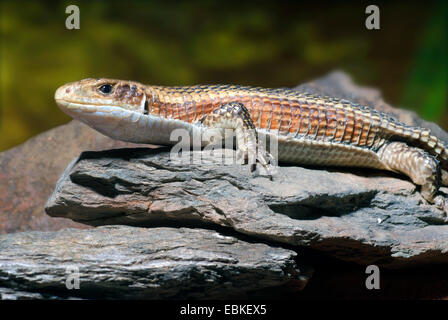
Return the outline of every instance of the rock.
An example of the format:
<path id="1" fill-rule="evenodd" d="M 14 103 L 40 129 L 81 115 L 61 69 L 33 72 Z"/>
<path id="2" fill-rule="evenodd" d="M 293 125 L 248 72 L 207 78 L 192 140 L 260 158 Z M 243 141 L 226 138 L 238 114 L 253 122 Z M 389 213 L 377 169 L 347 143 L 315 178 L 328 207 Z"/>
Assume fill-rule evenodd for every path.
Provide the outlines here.
<path id="1" fill-rule="evenodd" d="M 49 299 L 58 299 L 58 297 L 53 295 L 47 294 L 49 295 L 36 292 L 31 292 L 21 291 L 3 287 L 0 287 L 0 300 L 28 300 Z"/>
<path id="2" fill-rule="evenodd" d="M 250 176 L 248 167 L 236 164 L 223 165 L 219 156 L 199 151 L 183 154 L 195 157 L 202 157 L 202 161 L 177 161 L 169 155 L 168 148 L 155 150 L 143 149 L 124 149 L 96 152 L 85 152 L 65 170 L 46 206 L 47 213 L 54 217 L 63 217 L 94 226 L 109 224 L 123 224 L 139 226 L 166 225 L 173 222 L 179 225 L 221 226 L 253 237 L 277 243 L 311 248 L 341 260 L 364 264 L 375 264 L 389 268 L 430 263 L 448 263 L 448 225 L 441 211 L 430 205 L 424 203 L 414 184 L 403 177 L 385 172 L 369 170 L 348 170 L 344 172 L 327 168 L 279 167 L 273 181 L 261 176 Z M 230 160 L 234 155 L 234 150 L 227 150 L 224 155 Z"/>
<path id="3" fill-rule="evenodd" d="M 64 219 L 52 219 L 45 214 L 44 209 L 45 202 L 51 194 L 59 177 L 71 160 L 85 150 L 100 150 L 114 148 L 134 146 L 138 145 L 113 140 L 77 121 L 73 121 L 67 124 L 48 131 L 33 138 L 19 146 L 4 152 L 0 153 L 0 234 L 19 231 L 32 230 L 58 230 L 65 227 L 71 227 L 86 228 L 86 226 Z"/>
<path id="4" fill-rule="evenodd" d="M 290 250 L 258 243 L 250 243 L 231 236 L 223 235 L 215 231 L 184 228 L 137 228 L 122 226 L 109 226 L 89 230 L 67 229 L 56 232 L 41 232 L 37 231 L 0 235 L 0 297 L 4 299 L 69 298 L 75 299 L 186 299 L 244 297 L 256 295 L 264 290 L 281 286 L 292 292 L 303 289 L 311 274 L 308 268 L 298 266 L 295 261 L 296 253 Z M 79 289 L 68 290 L 66 284 L 69 275 L 75 270 L 79 270 Z M 74 281 L 68 280 L 73 286 Z"/>

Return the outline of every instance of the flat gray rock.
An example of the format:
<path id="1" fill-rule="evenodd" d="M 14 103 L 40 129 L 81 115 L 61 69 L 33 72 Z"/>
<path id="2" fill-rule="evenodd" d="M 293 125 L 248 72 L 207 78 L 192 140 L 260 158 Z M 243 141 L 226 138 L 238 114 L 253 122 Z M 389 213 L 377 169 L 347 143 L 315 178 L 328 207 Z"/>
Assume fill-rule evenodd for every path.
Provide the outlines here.
<path id="1" fill-rule="evenodd" d="M 265 290 L 278 287 L 294 292 L 303 288 L 311 275 L 309 269 L 298 266 L 295 261 L 296 253 L 290 250 L 258 243 L 249 243 L 230 236 L 223 235 L 215 231 L 184 228 L 138 228 L 123 226 L 109 226 L 89 230 L 67 229 L 56 232 L 28 232 L 0 235 L 0 299 L 185 299 L 245 297 L 260 294 Z M 69 275 L 73 275 L 75 268 L 79 271 L 79 289 L 67 289 L 66 284 Z M 69 278 L 68 283 L 74 284 Z"/>
<path id="2" fill-rule="evenodd" d="M 180 161 L 171 157 L 167 149 L 120 149 L 100 152 L 85 152 L 67 168 L 58 183 L 54 193 L 47 203 L 45 212 L 54 217 L 63 217 L 94 226 L 109 224 L 123 224 L 139 226 L 167 225 L 173 223 L 181 225 L 221 226 L 258 239 L 296 246 L 306 246 L 342 260 L 391 267 L 429 263 L 448 263 L 448 226 L 442 212 L 433 206 L 424 203 L 414 184 L 400 176 L 374 170 L 338 171 L 325 168 L 279 167 L 272 181 L 262 176 L 252 176 L 247 166 L 222 164 L 221 156 L 199 151 L 184 154 L 187 161 Z M 234 158 L 234 151 L 228 150 L 224 155 L 228 160 Z M 200 157 L 202 161 L 190 161 L 189 157 Z"/>

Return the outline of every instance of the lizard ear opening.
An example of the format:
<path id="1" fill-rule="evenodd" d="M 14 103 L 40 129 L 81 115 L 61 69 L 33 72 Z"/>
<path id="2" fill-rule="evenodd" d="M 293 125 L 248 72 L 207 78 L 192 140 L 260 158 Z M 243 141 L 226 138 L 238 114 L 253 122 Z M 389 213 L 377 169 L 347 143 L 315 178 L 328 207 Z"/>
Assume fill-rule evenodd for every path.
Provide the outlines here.
<path id="1" fill-rule="evenodd" d="M 110 94 L 112 92 L 113 86 L 110 84 L 104 84 L 102 85 L 97 89 L 102 93 L 105 94 Z"/>
<path id="2" fill-rule="evenodd" d="M 144 108 L 144 114 L 147 115 L 149 114 L 149 108 L 148 103 L 149 102 L 145 101 Z"/>

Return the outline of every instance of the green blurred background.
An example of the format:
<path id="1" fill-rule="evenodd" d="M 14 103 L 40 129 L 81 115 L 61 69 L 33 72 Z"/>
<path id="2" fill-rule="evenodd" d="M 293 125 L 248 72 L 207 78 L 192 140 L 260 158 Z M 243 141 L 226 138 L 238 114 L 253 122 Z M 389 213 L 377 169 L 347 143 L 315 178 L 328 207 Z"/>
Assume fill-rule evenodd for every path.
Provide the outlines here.
<path id="1" fill-rule="evenodd" d="M 368 2 L 273 1 L 269 2 L 231 1 L 152 2 L 134 1 L 0 1 L 0 151 L 10 148 L 41 132 L 71 120 L 57 108 L 53 99 L 54 90 L 64 83 L 88 77 L 108 77 L 134 80 L 149 84 L 184 85 L 203 83 L 230 83 L 273 87 L 294 86 L 336 69 L 347 71 L 357 83 L 381 89 L 388 103 L 417 111 L 423 117 L 448 129 L 447 82 L 447 1 L 376 1 L 381 11 L 381 30 L 366 30 L 364 23 L 367 16 L 364 12 Z M 80 7 L 81 30 L 67 30 L 65 7 L 74 3 Z"/>

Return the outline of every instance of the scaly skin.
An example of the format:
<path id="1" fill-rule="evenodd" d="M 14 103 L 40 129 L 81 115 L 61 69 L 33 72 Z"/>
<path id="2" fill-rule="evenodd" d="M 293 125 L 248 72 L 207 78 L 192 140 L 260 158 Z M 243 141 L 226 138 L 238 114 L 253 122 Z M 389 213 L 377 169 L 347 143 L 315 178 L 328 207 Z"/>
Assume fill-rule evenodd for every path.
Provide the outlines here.
<path id="1" fill-rule="evenodd" d="M 421 193 L 425 199 L 443 209 L 447 210 L 444 198 L 437 194 L 440 184 L 448 186 L 448 147 L 426 129 L 407 126 L 381 112 L 340 99 L 316 96 L 285 88 L 275 89 L 229 85 L 214 85 L 179 87 L 147 86 L 136 82 L 107 79 L 86 79 L 59 87 L 54 98 L 64 112 L 113 138 L 133 142 L 171 145 L 170 134 L 174 129 L 182 128 L 191 133 L 200 132 L 205 128 L 230 129 L 235 131 L 238 144 L 238 150 L 244 158 L 254 159 L 265 167 L 273 158 L 258 143 L 258 135 L 278 141 L 278 160 L 300 164 L 368 167 L 404 173 L 415 183 L 422 186 Z"/>

